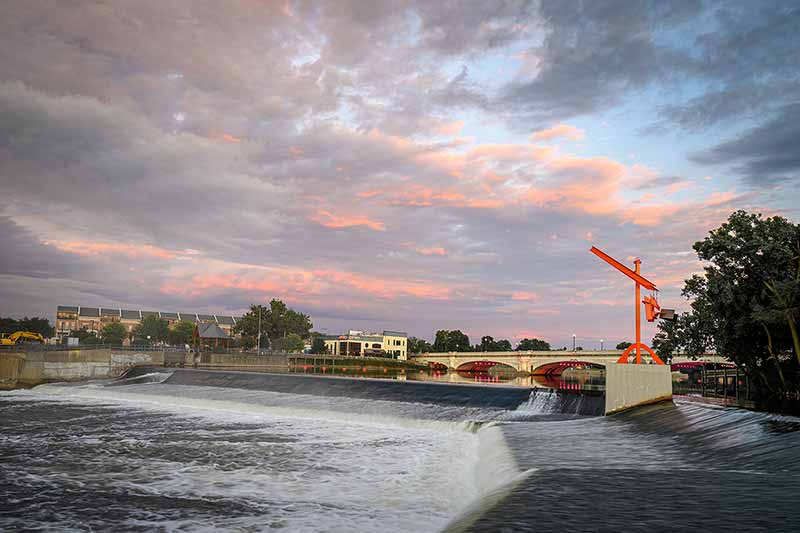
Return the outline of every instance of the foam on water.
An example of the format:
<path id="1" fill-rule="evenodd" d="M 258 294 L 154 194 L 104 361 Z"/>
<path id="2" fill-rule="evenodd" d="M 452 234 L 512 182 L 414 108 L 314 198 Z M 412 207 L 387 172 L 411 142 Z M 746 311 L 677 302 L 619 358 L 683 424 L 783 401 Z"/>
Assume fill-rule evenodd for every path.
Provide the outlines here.
<path id="1" fill-rule="evenodd" d="M 78 485 L 101 501 L 127 498 L 132 504 L 104 520 L 74 505 L 53 494 L 53 506 L 61 515 L 40 521 L 64 530 L 84 519 L 103 529 L 122 522 L 127 529 L 205 530 L 224 528 L 255 530 L 285 527 L 293 531 L 413 531 L 439 529 L 466 507 L 519 472 L 498 428 L 468 422 L 470 415 L 483 422 L 497 417 L 498 410 L 452 407 L 447 412 L 429 405 L 344 398 L 329 399 L 304 395 L 184 385 L 168 385 L 150 379 L 109 387 L 48 385 L 0 396 L 0 409 L 13 417 L 13 410 L 47 409 L 60 424 L 34 423 L 3 445 L 15 448 L 14 475 L 31 487 L 58 487 L 61 494 Z M 15 525 L 37 523 L 28 510 Z M 11 506 L 25 507 L 25 498 L 8 500 Z M 82 465 L 59 472 L 58 464 Z M 41 489 L 31 501 L 47 499 Z M 55 412 L 79 411 L 59 418 Z M 228 512 L 214 512 L 217 504 Z"/>

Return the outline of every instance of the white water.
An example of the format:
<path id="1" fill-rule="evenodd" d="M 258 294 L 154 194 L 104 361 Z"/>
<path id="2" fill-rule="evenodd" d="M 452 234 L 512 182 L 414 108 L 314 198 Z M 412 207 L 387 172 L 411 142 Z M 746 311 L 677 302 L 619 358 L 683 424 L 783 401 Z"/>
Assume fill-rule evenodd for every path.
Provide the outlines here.
<path id="1" fill-rule="evenodd" d="M 33 469 L 25 475 L 47 476 L 49 484 L 79 485 L 113 493 L 118 491 L 174 500 L 246 502 L 248 513 L 212 513 L 201 517 L 194 513 L 134 513 L 125 517 L 126 527 L 203 530 L 230 529 L 258 530 L 284 528 L 290 531 L 430 531 L 440 529 L 471 504 L 519 474 L 499 428 L 488 425 L 479 429 L 465 420 L 481 411 L 375 400 L 318 397 L 257 391 L 149 383 L 110 387 L 49 385 L 0 395 L 0 409 L 3 399 L 48 401 L 54 410 L 62 406 L 89 405 L 94 417 L 103 417 L 103 412 L 146 414 L 145 422 L 133 416 L 122 436 L 103 431 L 81 436 L 82 431 L 72 431 L 74 440 L 69 447 L 45 434 L 40 445 L 56 451 L 57 462 L 87 461 L 79 473 L 67 474 Z M 89 445 L 94 451 L 91 455 L 73 454 Z M 156 428 L 152 416 L 165 423 Z M 68 421 L 79 429 L 82 420 Z M 164 437 L 174 426 L 176 434 Z"/>

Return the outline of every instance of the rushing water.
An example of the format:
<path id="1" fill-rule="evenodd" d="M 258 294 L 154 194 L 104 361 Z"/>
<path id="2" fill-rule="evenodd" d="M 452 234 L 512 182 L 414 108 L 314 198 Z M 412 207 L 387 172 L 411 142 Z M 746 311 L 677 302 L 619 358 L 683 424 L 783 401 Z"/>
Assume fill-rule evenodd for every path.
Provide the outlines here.
<path id="1" fill-rule="evenodd" d="M 116 382 L 45 386 L 0 394 L 0 530 L 234 530 L 341 531 L 657 530 L 690 528 L 789 531 L 800 529 L 800 420 L 692 404 L 648 408 L 609 418 L 575 415 L 592 411 L 597 399 L 509 387 L 225 373 L 179 371 L 174 374 L 150 374 Z"/>

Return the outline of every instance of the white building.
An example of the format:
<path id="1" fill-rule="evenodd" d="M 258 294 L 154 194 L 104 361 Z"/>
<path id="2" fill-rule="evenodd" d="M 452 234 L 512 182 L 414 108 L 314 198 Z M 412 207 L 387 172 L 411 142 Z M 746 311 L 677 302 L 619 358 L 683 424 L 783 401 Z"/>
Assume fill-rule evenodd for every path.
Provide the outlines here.
<path id="1" fill-rule="evenodd" d="M 322 337 L 324 341 L 329 354 L 340 356 L 349 356 L 360 357 L 364 356 L 383 357 L 388 357 L 400 360 L 407 360 L 407 336 L 406 332 L 384 331 L 380 334 L 376 333 L 366 333 L 362 331 L 350 330 L 347 334 Z"/>

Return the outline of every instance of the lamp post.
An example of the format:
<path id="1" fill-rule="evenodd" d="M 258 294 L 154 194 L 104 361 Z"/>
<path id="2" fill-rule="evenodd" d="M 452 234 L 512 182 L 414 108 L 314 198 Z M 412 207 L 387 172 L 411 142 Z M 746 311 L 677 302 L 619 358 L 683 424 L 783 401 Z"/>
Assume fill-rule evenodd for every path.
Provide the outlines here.
<path id="1" fill-rule="evenodd" d="M 261 306 L 259 303 L 258 326 L 257 347 L 257 353 L 260 357 L 260 351 L 261 329 Z"/>
<path id="2" fill-rule="evenodd" d="M 575 352 L 576 350 L 576 336 L 574 333 L 572 337 L 573 339 L 573 350 L 571 351 Z"/>

